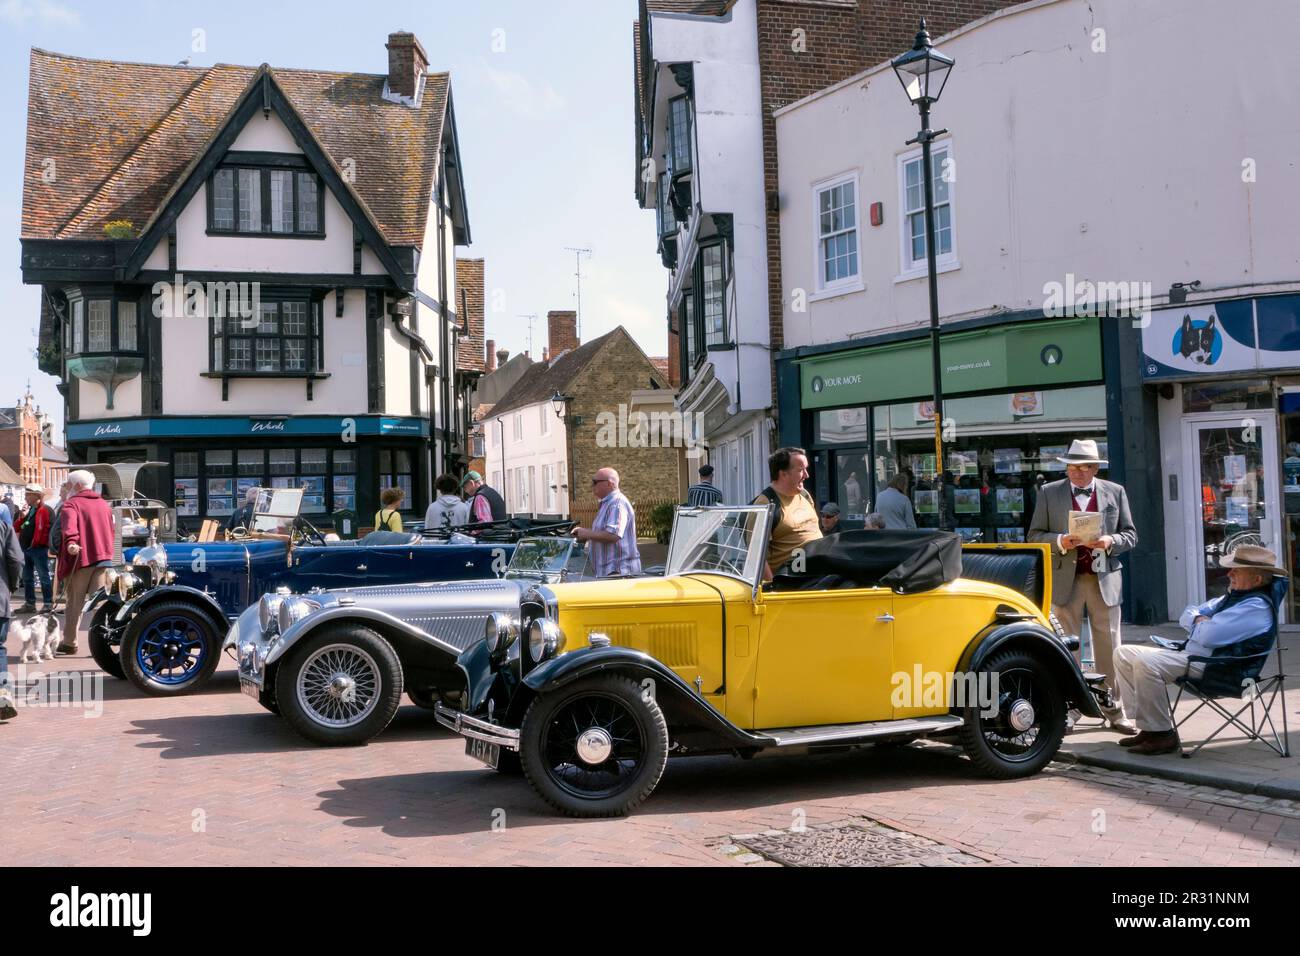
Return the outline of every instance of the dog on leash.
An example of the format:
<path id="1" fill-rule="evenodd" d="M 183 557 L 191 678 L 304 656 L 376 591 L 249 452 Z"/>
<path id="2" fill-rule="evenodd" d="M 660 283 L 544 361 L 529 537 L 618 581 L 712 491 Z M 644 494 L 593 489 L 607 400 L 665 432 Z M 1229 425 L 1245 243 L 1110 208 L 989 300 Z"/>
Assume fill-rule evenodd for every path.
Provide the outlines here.
<path id="1" fill-rule="evenodd" d="M 41 613 L 24 620 L 15 620 L 11 628 L 18 634 L 22 642 L 21 661 L 26 664 L 31 659 L 38 663 L 44 658 L 51 661 L 54 657 L 56 648 L 61 640 L 61 627 L 57 615 L 50 613 Z"/>

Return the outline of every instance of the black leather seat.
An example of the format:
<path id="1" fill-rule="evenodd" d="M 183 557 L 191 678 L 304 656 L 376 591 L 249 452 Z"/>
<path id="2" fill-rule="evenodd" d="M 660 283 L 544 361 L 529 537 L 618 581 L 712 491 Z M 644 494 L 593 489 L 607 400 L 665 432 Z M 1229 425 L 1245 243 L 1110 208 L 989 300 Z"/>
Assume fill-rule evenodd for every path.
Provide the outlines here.
<path id="1" fill-rule="evenodd" d="M 1041 606 L 1043 597 L 1041 576 L 1039 572 L 1039 557 L 1036 553 L 981 551 L 962 551 L 962 577 L 1007 587 L 1024 595 Z"/>

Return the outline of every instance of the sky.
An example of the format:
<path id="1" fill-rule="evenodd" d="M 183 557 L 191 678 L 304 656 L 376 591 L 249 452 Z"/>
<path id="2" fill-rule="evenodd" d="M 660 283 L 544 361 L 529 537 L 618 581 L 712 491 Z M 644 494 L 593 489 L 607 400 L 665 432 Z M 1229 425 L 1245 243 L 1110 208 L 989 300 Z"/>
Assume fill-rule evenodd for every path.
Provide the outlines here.
<path id="1" fill-rule="evenodd" d="M 299 0 L 196 2 L 76 2 L 72 0 L 0 0 L 0 228 L 7 254 L 0 258 L 0 290 L 7 344 L 0 352 L 0 406 L 20 398 L 29 380 L 38 403 L 51 414 L 61 438 L 63 405 L 53 377 L 36 370 L 35 354 L 40 287 L 22 285 L 19 244 L 30 47 L 94 58 L 172 64 L 189 57 L 191 66 L 224 63 L 387 73 L 386 37 L 396 30 L 414 31 L 429 55 L 431 71 L 450 71 L 473 242 L 457 255 L 486 259 L 486 336 L 514 354 L 529 348 L 528 315 L 534 313 L 532 355 L 539 358 L 546 341 L 546 312 L 575 306 L 575 255 L 565 247 L 591 248 L 582 262 L 582 337 L 584 342 L 622 324 L 651 356 L 666 355 L 665 272 L 657 259 L 653 212 L 639 208 L 633 194 L 635 166 L 631 31 L 637 0 L 423 0 L 419 2 L 303 2 Z M 196 30 L 205 48 L 196 51 Z"/>

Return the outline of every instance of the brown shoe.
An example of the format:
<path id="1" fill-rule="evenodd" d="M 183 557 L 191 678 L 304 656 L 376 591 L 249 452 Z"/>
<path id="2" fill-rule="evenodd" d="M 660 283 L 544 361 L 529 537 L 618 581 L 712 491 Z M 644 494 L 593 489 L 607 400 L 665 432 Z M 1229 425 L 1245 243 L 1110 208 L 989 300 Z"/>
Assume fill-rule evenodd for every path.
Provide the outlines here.
<path id="1" fill-rule="evenodd" d="M 1145 740 L 1135 744 L 1129 749 L 1128 753 L 1146 755 L 1160 755 L 1178 752 L 1181 748 L 1180 740 L 1176 731 L 1153 733 Z"/>
<path id="2" fill-rule="evenodd" d="M 1136 735 L 1119 741 L 1120 746 L 1126 748 L 1130 748 L 1135 745 L 1148 739 L 1153 735 L 1150 731 L 1138 731 Z"/>

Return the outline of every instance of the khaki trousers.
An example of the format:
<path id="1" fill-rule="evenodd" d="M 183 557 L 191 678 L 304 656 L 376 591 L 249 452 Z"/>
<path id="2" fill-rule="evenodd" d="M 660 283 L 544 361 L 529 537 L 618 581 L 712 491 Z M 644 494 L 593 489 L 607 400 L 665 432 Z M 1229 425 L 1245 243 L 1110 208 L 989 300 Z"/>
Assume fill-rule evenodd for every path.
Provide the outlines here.
<path id="1" fill-rule="evenodd" d="M 108 568 L 98 567 L 77 568 L 67 579 L 65 585 L 67 598 L 65 610 L 62 640 L 62 646 L 76 649 L 78 642 L 77 626 L 87 596 L 104 586 L 104 581 Z"/>
<path id="2" fill-rule="evenodd" d="M 1134 720 L 1139 730 L 1151 732 L 1166 732 L 1173 729 L 1166 685 L 1188 673 L 1188 657 L 1186 653 L 1145 645 L 1133 644 L 1119 647 L 1114 654 L 1115 673 L 1125 717 Z M 1191 676 L 1198 677 L 1204 672 L 1204 664 L 1192 664 Z"/>
<path id="3" fill-rule="evenodd" d="M 1109 677 L 1114 673 L 1113 652 L 1121 644 L 1121 608 L 1108 606 L 1103 598 L 1097 575 L 1081 574 L 1076 576 L 1069 600 L 1065 605 L 1053 605 L 1053 610 L 1066 633 L 1081 638 L 1083 620 L 1086 611 L 1092 637 L 1096 671 Z M 1075 653 L 1076 661 L 1081 664 L 1082 647 Z M 1113 681 L 1107 680 L 1107 686 L 1113 688 Z"/>

